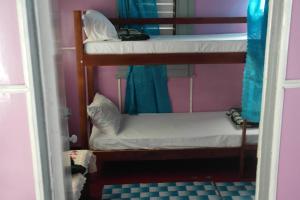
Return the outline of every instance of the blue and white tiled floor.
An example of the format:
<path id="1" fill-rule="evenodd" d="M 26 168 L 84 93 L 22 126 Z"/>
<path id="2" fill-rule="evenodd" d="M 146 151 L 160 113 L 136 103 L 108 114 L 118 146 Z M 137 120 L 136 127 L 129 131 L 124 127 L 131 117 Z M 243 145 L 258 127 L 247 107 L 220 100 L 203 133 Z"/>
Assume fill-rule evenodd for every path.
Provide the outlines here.
<path id="1" fill-rule="evenodd" d="M 253 182 L 217 182 L 216 184 L 218 192 L 219 192 L 223 200 L 250 200 L 254 199 L 255 193 L 255 183 Z"/>
<path id="2" fill-rule="evenodd" d="M 169 183 L 159 183 L 137 184 L 108 185 L 104 186 L 102 194 L 102 200 L 169 200 L 234 200 L 250 200 L 254 199 L 255 191 L 255 182 L 216 182 L 218 183 L 210 182 L 171 182 Z"/>

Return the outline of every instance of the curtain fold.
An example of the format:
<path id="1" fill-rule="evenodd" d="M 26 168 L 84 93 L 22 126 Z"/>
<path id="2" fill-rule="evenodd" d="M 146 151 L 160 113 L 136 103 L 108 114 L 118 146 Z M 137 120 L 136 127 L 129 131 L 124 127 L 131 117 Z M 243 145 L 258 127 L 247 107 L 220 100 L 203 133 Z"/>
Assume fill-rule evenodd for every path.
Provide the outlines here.
<path id="1" fill-rule="evenodd" d="M 249 0 L 248 5 L 248 14 L 247 18 L 248 22 L 248 37 L 247 52 L 246 63 L 244 71 L 243 89 L 242 102 L 242 114 L 243 118 L 249 121 L 254 122 L 259 122 L 260 120 L 261 107 L 262 93 L 263 80 L 264 64 L 265 53 L 266 37 L 267 30 L 268 12 L 268 0 Z"/>
<path id="2" fill-rule="evenodd" d="M 167 70 L 165 65 L 149 65 L 145 66 L 129 66 L 128 71 L 126 91 L 125 104 L 125 112 L 129 114 L 148 113 L 168 113 L 172 111 L 171 106 L 170 100 L 168 92 L 167 79 Z M 156 18 L 158 17 L 156 0 L 118 0 L 119 16 L 122 18 Z M 129 27 L 141 30 L 150 35 L 160 35 L 159 25 L 152 24 L 150 25 L 142 25 L 144 26 L 134 25 Z"/>

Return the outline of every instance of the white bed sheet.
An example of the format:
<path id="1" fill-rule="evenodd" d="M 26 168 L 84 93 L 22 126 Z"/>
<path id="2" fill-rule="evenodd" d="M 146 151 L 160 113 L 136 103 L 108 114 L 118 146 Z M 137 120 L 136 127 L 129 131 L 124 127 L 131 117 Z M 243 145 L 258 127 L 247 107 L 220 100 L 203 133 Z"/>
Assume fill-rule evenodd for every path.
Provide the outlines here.
<path id="1" fill-rule="evenodd" d="M 198 35 L 177 35 L 171 36 L 169 35 L 151 36 L 151 39 L 144 41 L 90 41 L 85 43 L 85 52 L 88 54 L 140 54 L 171 53 L 205 53 L 238 52 L 246 52 L 247 44 L 247 33 L 235 33 L 233 34 L 220 34 Z"/>
<path id="2" fill-rule="evenodd" d="M 159 114 L 145 114 L 133 116 L 123 115 L 122 123 L 120 133 L 117 135 L 104 135 L 95 127 L 93 127 L 90 139 L 90 147 L 95 150 L 113 150 L 136 149 L 171 149 L 217 147 L 237 147 L 241 145 L 242 131 L 241 129 L 236 129 L 226 115 L 225 112 L 209 112 L 205 113 L 181 113 Z M 258 129 L 247 129 L 247 143 L 252 144 L 256 144 L 258 140 Z"/>

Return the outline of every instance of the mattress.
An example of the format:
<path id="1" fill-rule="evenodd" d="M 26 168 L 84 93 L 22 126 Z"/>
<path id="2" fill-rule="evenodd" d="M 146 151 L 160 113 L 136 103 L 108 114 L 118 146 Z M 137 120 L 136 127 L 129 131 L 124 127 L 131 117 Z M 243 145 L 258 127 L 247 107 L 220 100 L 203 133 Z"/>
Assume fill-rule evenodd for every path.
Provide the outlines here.
<path id="1" fill-rule="evenodd" d="M 145 54 L 168 53 L 210 53 L 233 52 L 246 52 L 247 44 L 247 33 L 236 33 L 234 34 L 220 34 L 198 35 L 169 35 L 151 36 L 150 40 L 140 41 L 90 41 L 85 43 L 84 47 L 87 54 Z"/>
<path id="2" fill-rule="evenodd" d="M 181 113 L 159 114 L 147 114 L 128 116 L 130 115 L 123 115 L 122 123 L 120 131 L 118 135 L 108 134 L 101 133 L 96 127 L 93 127 L 90 139 L 90 147 L 95 150 L 114 150 L 137 149 L 172 149 L 195 148 L 206 148 L 210 147 L 214 148 L 231 147 L 237 147 L 241 146 L 242 130 L 235 128 L 224 112 L 204 112 L 200 113 Z M 247 129 L 247 143 L 252 144 L 257 144 L 258 138 L 258 129 Z"/>

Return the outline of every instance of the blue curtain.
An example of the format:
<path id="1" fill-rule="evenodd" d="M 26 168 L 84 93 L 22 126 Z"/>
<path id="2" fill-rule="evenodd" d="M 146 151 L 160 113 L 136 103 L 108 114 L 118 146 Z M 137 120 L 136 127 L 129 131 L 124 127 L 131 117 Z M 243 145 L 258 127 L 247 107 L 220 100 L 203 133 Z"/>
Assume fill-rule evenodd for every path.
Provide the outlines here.
<path id="1" fill-rule="evenodd" d="M 127 80 L 126 94 L 125 101 L 125 112 L 129 114 L 146 113 L 168 113 L 172 111 L 168 92 L 167 81 L 167 70 L 165 65 L 149 65 L 145 66 L 129 66 Z M 158 18 L 156 0 L 118 0 L 119 16 L 122 18 Z M 141 30 L 150 35 L 160 35 L 159 25 L 145 25 L 141 26 L 133 25 L 129 27 Z"/>
<path id="2" fill-rule="evenodd" d="M 246 63 L 244 71 L 243 89 L 242 102 L 242 114 L 243 118 L 249 121 L 254 122 L 259 122 L 260 120 L 262 94 L 263 76 L 264 68 L 265 48 L 267 27 L 268 11 L 268 0 L 249 0 L 248 5 L 248 37 L 247 52 Z"/>

